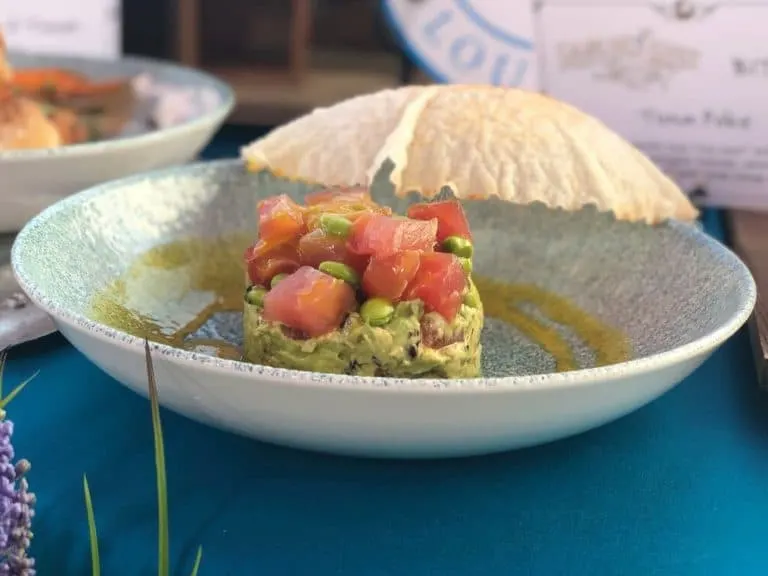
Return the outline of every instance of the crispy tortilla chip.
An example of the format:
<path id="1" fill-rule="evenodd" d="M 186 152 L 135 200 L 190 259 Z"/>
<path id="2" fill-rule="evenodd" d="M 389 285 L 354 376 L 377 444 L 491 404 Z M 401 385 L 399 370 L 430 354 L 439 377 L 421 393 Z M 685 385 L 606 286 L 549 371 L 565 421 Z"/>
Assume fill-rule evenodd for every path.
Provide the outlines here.
<path id="1" fill-rule="evenodd" d="M 282 176 L 325 184 L 353 185 L 366 182 L 368 169 L 374 162 L 381 147 L 405 116 L 409 105 L 417 107 L 429 97 L 433 89 L 421 87 L 406 87 L 353 98 L 331 107 L 317 109 L 310 113 L 274 130 L 264 138 L 243 149 L 242 153 L 253 171 L 266 168 Z"/>
<path id="2" fill-rule="evenodd" d="M 390 176 L 398 196 L 416 190 L 429 199 L 444 186 L 450 187 L 459 198 L 486 198 L 494 196 L 517 203 L 541 202 L 550 207 L 575 210 L 590 204 L 621 219 L 654 223 L 668 219 L 693 220 L 698 213 L 684 193 L 641 152 L 598 120 L 566 104 L 540 94 L 517 89 L 488 86 L 443 85 L 437 86 L 411 86 L 353 98 L 328 108 L 319 109 L 277 129 L 243 149 L 242 155 L 252 170 L 268 169 L 281 176 L 330 185 L 368 184 L 388 158 L 396 165 Z"/>

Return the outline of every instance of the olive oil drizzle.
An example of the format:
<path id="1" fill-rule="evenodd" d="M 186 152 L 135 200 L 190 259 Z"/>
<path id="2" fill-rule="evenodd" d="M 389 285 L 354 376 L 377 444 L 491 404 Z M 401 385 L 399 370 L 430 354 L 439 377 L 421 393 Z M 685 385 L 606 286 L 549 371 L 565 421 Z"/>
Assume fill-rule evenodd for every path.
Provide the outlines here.
<path id="1" fill-rule="evenodd" d="M 179 241 L 153 248 L 136 259 L 122 276 L 97 293 L 91 303 L 91 317 L 95 320 L 136 336 L 183 349 L 207 353 L 213 352 L 221 358 L 240 359 L 240 350 L 228 342 L 207 338 L 189 338 L 217 312 L 242 312 L 244 280 L 242 255 L 251 238 L 247 235 L 239 235 L 208 239 L 199 238 Z M 583 311 L 564 298 L 533 285 L 505 283 L 482 277 L 472 277 L 480 293 L 485 314 L 513 325 L 527 338 L 536 343 L 553 358 L 557 372 L 579 369 L 572 346 L 555 327 L 544 323 L 520 307 L 526 303 L 534 306 L 553 323 L 567 328 L 593 351 L 597 366 L 627 361 L 631 355 L 630 345 L 624 334 Z M 192 302 L 209 302 L 197 309 L 190 309 L 190 319 L 182 326 L 171 324 L 152 311 L 178 303 L 185 298 L 192 298 Z"/>
<path id="2" fill-rule="evenodd" d="M 558 371 L 572 370 L 578 368 L 571 346 L 556 330 L 545 325 L 519 309 L 521 304 L 528 303 L 537 307 L 540 312 L 554 323 L 567 327 L 595 353 L 595 365 L 600 366 L 623 362 L 632 357 L 629 341 L 622 332 L 609 326 L 575 306 L 566 299 L 531 284 L 508 284 L 484 277 L 474 277 L 474 282 L 480 293 L 486 315 L 511 323 L 526 336 L 538 344 L 554 358 Z"/>
<path id="3" fill-rule="evenodd" d="M 205 349 L 213 350 L 219 358 L 240 359 L 241 353 L 237 347 L 223 340 L 200 338 L 187 338 L 198 330 L 217 312 L 242 312 L 243 283 L 244 273 L 242 263 L 243 253 L 250 240 L 249 235 L 237 235 L 212 239 L 192 239 L 174 242 L 156 247 L 143 254 L 130 265 L 126 273 L 96 294 L 91 303 L 91 316 L 98 321 L 138 337 L 190 351 Z M 213 301 L 201 310 L 187 323 L 181 327 L 167 325 L 157 318 L 130 305 L 130 287 L 134 282 L 140 285 L 155 271 L 173 271 L 174 288 L 180 288 L 182 293 L 200 292 L 214 295 Z M 147 287 L 156 294 L 169 294 L 171 286 L 161 285 Z"/>
<path id="4" fill-rule="evenodd" d="M 486 315 L 490 317 L 497 318 L 511 324 L 530 340 L 542 347 L 555 360 L 555 368 L 559 372 L 575 370 L 579 367 L 570 344 L 553 328 L 543 324 L 524 312 L 500 298 L 490 297 L 487 304 L 483 294 L 490 294 L 478 286 Z"/>

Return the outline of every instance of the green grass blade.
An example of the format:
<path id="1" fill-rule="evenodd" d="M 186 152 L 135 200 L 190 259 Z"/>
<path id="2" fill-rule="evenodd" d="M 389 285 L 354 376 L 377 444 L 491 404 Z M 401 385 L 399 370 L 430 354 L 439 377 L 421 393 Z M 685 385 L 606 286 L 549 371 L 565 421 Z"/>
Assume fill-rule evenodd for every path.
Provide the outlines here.
<path id="1" fill-rule="evenodd" d="M 7 396 L 0 399 L 0 410 L 3 410 L 26 386 L 30 382 L 39 375 L 39 370 L 31 376 L 13 389 Z M 1 379 L 2 374 L 0 374 L 0 381 Z"/>
<path id="2" fill-rule="evenodd" d="M 169 536 L 168 513 L 167 485 L 164 446 L 158 399 L 158 393 L 148 339 L 145 339 L 145 350 L 146 366 L 153 427 L 158 503 L 158 576 L 169 576 L 170 572 L 169 553 Z"/>
<path id="3" fill-rule="evenodd" d="M 83 484 L 85 503 L 87 515 L 90 544 L 92 571 L 92 576 L 100 576 L 100 566 L 99 549 L 94 510 L 86 474 L 83 477 Z"/>
<path id="4" fill-rule="evenodd" d="M 0 351 L 0 400 L 3 396 L 3 376 L 6 362 L 7 358 L 7 354 L 4 349 L 3 351 Z"/>
<path id="5" fill-rule="evenodd" d="M 195 560 L 191 574 L 191 576 L 198 576 L 199 569 L 201 564 L 203 550 L 201 545 L 197 551 Z"/>

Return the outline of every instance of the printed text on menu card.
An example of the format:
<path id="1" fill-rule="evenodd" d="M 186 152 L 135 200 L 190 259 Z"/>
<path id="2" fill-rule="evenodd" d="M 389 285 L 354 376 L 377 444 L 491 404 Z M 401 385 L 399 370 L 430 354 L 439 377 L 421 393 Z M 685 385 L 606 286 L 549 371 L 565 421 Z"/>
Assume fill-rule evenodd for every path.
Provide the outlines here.
<path id="1" fill-rule="evenodd" d="M 118 58 L 122 50 L 121 0 L 31 0 L 0 0 L 0 21 L 9 49 L 13 51 L 50 55 L 79 56 L 97 58 Z"/>
<path id="2" fill-rule="evenodd" d="M 703 187 L 707 194 L 698 198 L 704 204 L 768 208 L 768 14 L 768 0 L 747 1 L 715 0 L 541 0 L 537 7 L 537 40 L 541 62 L 542 88 L 551 95 L 567 101 L 596 116 L 641 148 L 688 192 Z"/>

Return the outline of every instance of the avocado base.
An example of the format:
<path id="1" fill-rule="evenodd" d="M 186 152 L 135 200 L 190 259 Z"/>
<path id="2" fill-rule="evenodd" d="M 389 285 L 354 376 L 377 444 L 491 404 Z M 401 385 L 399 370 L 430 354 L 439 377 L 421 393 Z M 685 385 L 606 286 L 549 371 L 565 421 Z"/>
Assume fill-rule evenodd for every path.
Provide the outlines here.
<path id="1" fill-rule="evenodd" d="M 282 368 L 324 373 L 405 378 L 468 378 L 480 376 L 481 336 L 483 324 L 483 310 L 463 304 L 452 322 L 448 323 L 437 313 L 424 313 L 421 300 L 397 303 L 392 321 L 381 327 L 374 327 L 365 323 L 357 312 L 350 314 L 338 330 L 316 338 L 301 338 L 279 323 L 264 321 L 261 306 L 244 304 L 244 359 L 248 362 Z"/>

